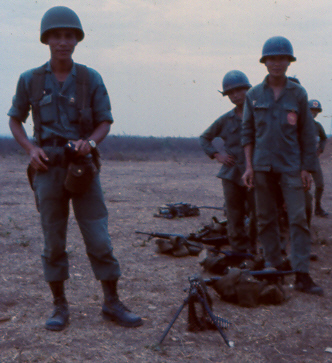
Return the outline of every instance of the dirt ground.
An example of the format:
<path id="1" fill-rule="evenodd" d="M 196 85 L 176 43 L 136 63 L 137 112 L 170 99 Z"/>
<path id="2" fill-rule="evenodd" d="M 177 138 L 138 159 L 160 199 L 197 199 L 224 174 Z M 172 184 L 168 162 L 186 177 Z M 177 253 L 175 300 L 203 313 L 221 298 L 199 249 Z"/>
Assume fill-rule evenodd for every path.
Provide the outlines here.
<path id="1" fill-rule="evenodd" d="M 101 285 L 94 279 L 77 226 L 72 216 L 69 221 L 68 244 L 71 278 L 65 283 L 71 312 L 70 324 L 63 332 L 51 332 L 44 329 L 45 320 L 52 310 L 52 299 L 47 285 L 44 281 L 40 257 L 42 246 L 42 239 L 39 218 L 25 174 L 27 158 L 19 155 L 2 157 L 1 162 L 0 191 L 0 272 L 0 362 L 213 362 L 332 362 L 332 332 L 331 279 L 332 245 L 331 144 L 329 144 L 322 161 L 326 184 L 324 206 L 330 213 L 330 217 L 325 219 L 313 217 L 312 226 L 313 243 L 311 251 L 318 255 L 318 261 L 311 262 L 311 273 L 315 281 L 325 289 L 325 297 L 310 296 L 292 290 L 293 277 L 286 277 L 286 286 L 291 298 L 282 305 L 245 308 L 221 301 L 213 290 L 209 288 L 214 304 L 214 312 L 230 321 L 231 325 L 225 332 L 229 340 L 234 342 L 234 347 L 228 347 L 217 331 L 187 332 L 187 307 L 180 315 L 160 347 L 156 344 L 179 307 L 188 294 L 183 288 L 189 287 L 188 277 L 203 272 L 195 256 L 176 258 L 156 253 L 154 240 L 147 242 L 144 237 L 135 234 L 135 230 L 188 234 L 211 222 L 212 215 L 223 220 L 223 212 L 203 208 L 199 217 L 169 220 L 152 216 L 163 203 L 185 202 L 197 205 L 223 206 L 221 182 L 215 177 L 219 166 L 210 159 L 154 162 L 126 162 L 104 161 L 101 176 L 105 198 L 109 212 L 109 228 L 115 253 L 120 262 L 123 275 L 119 284 L 120 296 L 124 303 L 143 318 L 144 326 L 133 329 L 123 328 L 103 320 L 100 314 L 102 299 Z"/>

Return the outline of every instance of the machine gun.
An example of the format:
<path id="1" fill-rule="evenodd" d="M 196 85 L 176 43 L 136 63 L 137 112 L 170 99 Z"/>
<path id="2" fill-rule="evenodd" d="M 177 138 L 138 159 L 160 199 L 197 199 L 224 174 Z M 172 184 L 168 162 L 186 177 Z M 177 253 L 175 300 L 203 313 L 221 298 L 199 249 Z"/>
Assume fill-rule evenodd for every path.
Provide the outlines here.
<path id="1" fill-rule="evenodd" d="M 161 345 L 169 331 L 186 305 L 188 305 L 188 330 L 192 331 L 196 331 L 208 329 L 217 329 L 224 340 L 227 346 L 231 347 L 234 344 L 228 340 L 223 330 L 227 328 L 230 324 L 229 321 L 216 315 L 212 311 L 212 300 L 208 294 L 204 281 L 198 274 L 196 274 L 188 278 L 190 286 L 188 296 L 184 301 L 177 311 L 175 315 L 164 332 L 158 343 L 160 345 Z M 195 305 L 196 303 L 200 303 L 203 314 L 200 318 L 197 315 Z"/>

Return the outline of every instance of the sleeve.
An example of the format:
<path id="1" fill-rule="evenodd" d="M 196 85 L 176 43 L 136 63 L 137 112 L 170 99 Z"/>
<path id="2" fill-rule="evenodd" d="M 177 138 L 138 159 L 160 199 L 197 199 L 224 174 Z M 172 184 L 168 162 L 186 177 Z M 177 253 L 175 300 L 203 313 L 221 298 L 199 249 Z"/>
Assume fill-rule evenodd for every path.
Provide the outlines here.
<path id="1" fill-rule="evenodd" d="M 255 142 L 255 123 L 253 107 L 253 103 L 252 99 L 250 95 L 250 91 L 248 91 L 246 95 L 246 97 L 244 105 L 243 117 L 242 121 L 241 142 L 242 146 L 244 146 L 248 144 L 254 144 Z"/>
<path id="2" fill-rule="evenodd" d="M 299 141 L 301 153 L 301 169 L 306 171 L 313 172 L 316 170 L 317 163 L 316 146 L 315 134 L 316 136 L 314 121 L 309 109 L 308 103 L 308 99 L 306 91 L 300 97 L 299 103 L 300 111 L 299 117 Z"/>
<path id="3" fill-rule="evenodd" d="M 22 122 L 25 122 L 29 115 L 29 113 L 31 105 L 29 97 L 27 84 L 24 76 L 22 75 L 21 75 L 18 81 L 15 94 L 12 101 L 12 105 L 10 109 L 7 114 L 8 116 L 13 117 L 17 119 Z"/>
<path id="4" fill-rule="evenodd" d="M 322 152 L 324 151 L 327 139 L 327 136 L 323 127 L 320 123 L 316 121 L 317 126 L 318 130 L 319 143 L 318 147 L 321 151 Z"/>
<path id="5" fill-rule="evenodd" d="M 222 130 L 223 126 L 223 121 L 222 117 L 220 117 L 212 124 L 200 135 L 199 140 L 201 146 L 205 153 L 212 159 L 214 159 L 214 154 L 218 152 L 218 151 L 214 146 L 212 142 L 215 138 L 219 136 Z"/>
<path id="6" fill-rule="evenodd" d="M 109 96 L 106 88 L 102 78 L 100 74 L 94 70 L 91 69 L 92 73 L 92 78 L 91 82 L 92 86 L 92 99 L 91 103 L 93 118 L 95 125 L 97 125 L 102 122 L 107 121 L 111 124 L 114 122 L 113 117 L 111 111 L 111 104 Z"/>

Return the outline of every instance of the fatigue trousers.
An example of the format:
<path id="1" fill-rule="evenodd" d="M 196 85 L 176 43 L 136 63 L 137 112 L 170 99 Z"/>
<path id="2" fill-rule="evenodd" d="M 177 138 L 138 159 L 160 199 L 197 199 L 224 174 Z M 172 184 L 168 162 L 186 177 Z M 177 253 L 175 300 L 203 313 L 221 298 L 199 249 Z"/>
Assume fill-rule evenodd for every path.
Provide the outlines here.
<path id="1" fill-rule="evenodd" d="M 256 239 L 257 235 L 256 226 L 255 207 L 254 194 L 245 187 L 237 184 L 230 180 L 222 179 L 222 183 L 225 201 L 227 217 L 227 229 L 229 241 L 233 251 L 238 252 L 247 252 L 248 249 L 252 251 L 256 249 Z M 249 217 L 249 228 L 245 228 L 245 218 Z"/>
<path id="2" fill-rule="evenodd" d="M 312 173 L 312 175 L 315 185 L 315 197 L 316 207 L 320 207 L 322 197 L 324 189 L 324 181 L 323 174 L 319 160 L 318 163 L 316 172 Z"/>
<path id="3" fill-rule="evenodd" d="M 36 200 L 39 206 L 42 227 L 44 238 L 44 249 L 42 255 L 42 260 L 44 271 L 45 280 L 48 282 L 67 280 L 69 276 L 68 256 L 66 250 L 66 239 L 67 225 L 69 214 L 69 203 L 71 199 L 74 213 L 85 243 L 86 251 L 94 273 L 97 280 L 114 280 L 120 278 L 120 269 L 118 261 L 114 256 L 110 238 L 108 231 L 108 213 L 104 201 L 99 179 L 99 175 L 96 176 L 91 186 L 87 192 L 81 195 L 70 194 L 63 186 L 66 174 L 66 169 L 58 166 L 51 166 L 47 172 L 37 172 L 34 181 L 34 187 Z"/>
<path id="4" fill-rule="evenodd" d="M 300 172 L 292 173 L 286 173 L 264 172 L 256 171 L 254 175 L 256 208 L 257 217 L 258 239 L 262 243 L 267 266 L 277 267 L 282 261 L 277 202 L 278 189 L 280 186 L 287 211 L 291 249 L 291 256 L 292 268 L 299 272 L 309 272 L 311 238 L 306 216 L 306 210 L 305 195 Z"/>

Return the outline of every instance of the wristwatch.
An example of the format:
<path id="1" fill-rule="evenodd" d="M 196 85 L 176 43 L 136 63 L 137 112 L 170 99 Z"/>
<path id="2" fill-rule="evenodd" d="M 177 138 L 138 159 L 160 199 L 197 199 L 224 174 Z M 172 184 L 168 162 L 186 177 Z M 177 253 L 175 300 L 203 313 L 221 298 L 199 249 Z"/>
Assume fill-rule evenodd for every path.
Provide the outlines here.
<path id="1" fill-rule="evenodd" d="M 91 139 L 89 140 L 88 141 L 88 142 L 91 148 L 93 149 L 97 148 L 95 147 L 97 146 L 95 141 Z"/>

